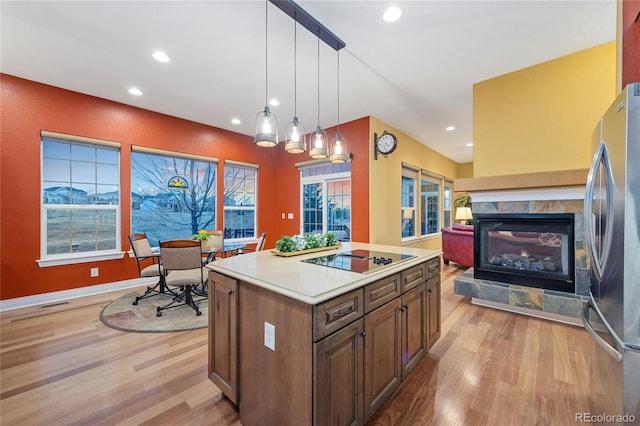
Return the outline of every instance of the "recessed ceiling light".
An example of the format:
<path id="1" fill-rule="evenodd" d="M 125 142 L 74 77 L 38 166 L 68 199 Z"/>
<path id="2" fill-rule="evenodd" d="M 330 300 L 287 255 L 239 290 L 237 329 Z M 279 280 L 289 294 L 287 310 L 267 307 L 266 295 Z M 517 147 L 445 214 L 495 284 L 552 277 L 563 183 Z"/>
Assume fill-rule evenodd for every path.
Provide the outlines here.
<path id="1" fill-rule="evenodd" d="M 232 124 L 236 124 L 235 125 L 242 123 L 241 122 L 238 118 L 234 118 L 231 120 Z"/>
<path id="2" fill-rule="evenodd" d="M 137 88 L 133 87 L 129 89 L 128 92 L 133 95 L 140 96 L 142 95 L 142 91 Z"/>
<path id="3" fill-rule="evenodd" d="M 279 101 L 275 98 L 272 98 L 269 102 L 270 105 L 273 106 L 277 106 L 279 105 Z"/>
<path id="4" fill-rule="evenodd" d="M 397 21 L 400 17 L 402 13 L 401 9 L 397 8 L 399 7 L 392 6 L 385 11 L 383 15 L 383 19 L 387 22 L 393 22 Z"/>
<path id="5" fill-rule="evenodd" d="M 455 130 L 455 126 L 449 126 L 444 130 L 448 131 L 452 131 Z"/>
<path id="6" fill-rule="evenodd" d="M 473 143 L 467 143 L 466 145 L 467 147 L 471 147 L 475 144 Z"/>
<path id="7" fill-rule="evenodd" d="M 160 51 L 157 51 L 152 54 L 153 58 L 160 62 L 161 62 L 165 63 L 170 61 L 169 57 L 164 52 Z"/>

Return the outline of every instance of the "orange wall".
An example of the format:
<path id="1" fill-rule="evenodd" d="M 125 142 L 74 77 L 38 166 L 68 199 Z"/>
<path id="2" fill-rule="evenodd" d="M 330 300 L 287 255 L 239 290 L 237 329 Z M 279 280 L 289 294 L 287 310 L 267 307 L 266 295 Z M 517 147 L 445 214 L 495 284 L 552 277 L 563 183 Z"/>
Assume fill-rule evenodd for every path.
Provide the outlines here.
<path id="1" fill-rule="evenodd" d="M 624 0 L 622 3 L 622 23 L 621 27 L 622 35 L 622 68 L 621 75 L 623 88 L 629 83 L 640 82 L 640 22 L 636 21 L 640 13 L 640 1 L 634 0 Z"/>
<path id="2" fill-rule="evenodd" d="M 267 232 L 266 248 L 273 247 L 280 235 L 297 233 L 299 229 L 299 172 L 291 165 L 297 161 L 306 161 L 306 156 L 285 154 L 282 148 L 270 149 L 255 147 L 251 137 L 177 118 L 29 81 L 0 73 L 1 100 L 0 159 L 0 300 L 118 281 L 137 277 L 135 260 L 125 255 L 124 259 L 40 268 L 36 262 L 40 255 L 40 131 L 45 130 L 121 142 L 121 171 L 122 251 L 129 251 L 128 238 L 130 223 L 130 168 L 131 144 L 219 158 L 219 187 L 222 187 L 223 161 L 227 159 L 259 165 L 258 210 L 258 230 Z M 363 161 L 354 161 L 353 188 L 366 187 L 361 181 L 368 173 L 367 156 L 360 152 L 367 145 L 359 146 L 359 139 L 368 137 L 368 118 L 341 125 L 341 132 L 351 143 L 350 150 Z M 368 194 L 353 193 L 353 239 L 368 242 L 368 207 Z M 281 211 L 294 212 L 296 219 L 284 222 L 280 218 Z M 100 266 L 100 277 L 90 278 L 90 268 Z"/>
<path id="3" fill-rule="evenodd" d="M 351 233 L 351 241 L 369 242 L 369 193 L 368 189 L 369 175 L 369 116 L 352 121 L 340 124 L 340 135 L 347 143 L 347 150 L 353 154 L 351 173 L 351 200 L 352 204 Z M 278 162 L 279 168 L 276 179 L 278 185 L 283 185 L 277 191 L 276 205 L 278 210 L 275 211 L 276 219 L 280 224 L 280 233 L 273 237 L 272 244 L 283 235 L 292 235 L 300 233 L 300 224 L 299 220 L 300 210 L 299 175 L 298 169 L 294 165 L 299 162 L 304 162 L 310 160 L 307 154 L 289 154 L 282 150 L 278 150 Z M 330 140 L 335 135 L 336 127 L 324 128 Z M 295 220 L 287 219 L 286 213 L 294 213 Z M 295 187 L 282 184 L 290 181 L 297 182 Z M 281 219 L 281 213 L 285 213 L 285 219 Z"/>

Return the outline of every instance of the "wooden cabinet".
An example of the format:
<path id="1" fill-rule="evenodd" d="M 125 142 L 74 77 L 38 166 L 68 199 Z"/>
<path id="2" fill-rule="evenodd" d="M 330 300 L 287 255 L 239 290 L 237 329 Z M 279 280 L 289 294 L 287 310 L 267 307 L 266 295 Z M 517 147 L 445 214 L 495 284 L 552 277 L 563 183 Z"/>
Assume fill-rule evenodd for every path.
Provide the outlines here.
<path id="1" fill-rule="evenodd" d="M 430 349 L 440 336 L 441 332 L 441 285 L 440 274 L 429 279 L 426 284 L 427 313 L 427 350 Z"/>
<path id="2" fill-rule="evenodd" d="M 365 333 L 364 348 L 365 388 L 364 392 L 365 404 L 365 422 L 386 402 L 400 384 L 426 354 L 426 301 L 423 281 L 418 287 L 414 287 L 401 296 L 366 314 L 364 318 L 364 329 Z"/>
<path id="3" fill-rule="evenodd" d="M 238 404 L 238 328 L 237 324 L 238 314 L 237 308 L 238 304 L 237 292 L 238 288 L 238 281 L 227 276 L 214 272 L 209 272 L 208 286 L 209 292 L 208 314 L 209 312 L 208 361 L 209 378 L 233 403 Z"/>
<path id="4" fill-rule="evenodd" d="M 377 309 L 365 315 L 364 322 L 365 337 L 364 350 L 365 388 L 364 392 L 365 408 L 365 422 L 369 419 L 382 405 L 399 385 L 401 378 L 400 340 L 401 336 L 400 299 L 396 298 Z"/>
<path id="5" fill-rule="evenodd" d="M 314 394 L 313 425 L 360 425 L 364 424 L 363 388 L 364 384 L 363 355 L 363 319 L 361 318 L 328 337 L 314 344 Z"/>
<path id="6" fill-rule="evenodd" d="M 426 355 L 427 349 L 440 337 L 440 258 L 435 258 L 380 279 L 315 305 L 310 305 L 264 288 L 211 271 L 209 275 L 209 377 L 229 399 L 240 407 L 240 421 L 249 426 L 263 424 L 265 417 L 274 424 L 317 425 L 361 425 L 366 423 L 392 395 L 403 381 Z M 273 349 L 266 345 L 266 324 L 274 328 Z"/>
<path id="7" fill-rule="evenodd" d="M 401 334 L 400 345 L 401 367 L 401 377 L 403 381 L 426 354 L 427 350 L 427 300 L 425 290 L 425 283 L 423 282 L 420 286 L 416 287 L 402 295 L 400 313 L 401 311 Z"/>

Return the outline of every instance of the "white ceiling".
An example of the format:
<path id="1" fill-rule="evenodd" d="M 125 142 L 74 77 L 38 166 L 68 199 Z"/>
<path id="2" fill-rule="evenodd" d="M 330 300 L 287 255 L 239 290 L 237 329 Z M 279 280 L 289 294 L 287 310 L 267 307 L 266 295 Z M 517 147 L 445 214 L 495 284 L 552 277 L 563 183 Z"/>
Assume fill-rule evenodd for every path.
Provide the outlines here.
<path id="1" fill-rule="evenodd" d="M 345 122 L 371 114 L 455 161 L 466 162 L 473 160 L 473 149 L 465 146 L 472 141 L 472 87 L 474 83 L 614 40 L 616 8 L 615 0 L 597 1 L 315 1 L 301 0 L 296 2 L 347 44 L 340 52 L 340 122 Z M 1 1 L 1 72 L 246 134 L 253 136 L 255 117 L 265 104 L 265 1 Z M 320 45 L 320 75 L 318 79 L 318 38 L 298 25 L 297 114 L 309 133 L 319 124 L 324 128 L 337 124 L 337 53 L 324 43 Z M 293 115 L 294 21 L 270 3 L 268 7 L 268 50 L 269 96 L 278 98 L 281 105 L 271 108 L 278 118 L 281 137 Z M 380 17 L 389 4 L 398 5 L 404 12 L 396 23 L 385 23 Z M 150 57 L 157 48 L 166 52 L 172 60 L 164 65 Z M 144 94 L 137 98 L 126 91 L 131 85 L 140 88 Z M 230 124 L 234 116 L 243 122 L 239 125 Z M 457 127 L 452 133 L 444 130 L 449 124 Z"/>

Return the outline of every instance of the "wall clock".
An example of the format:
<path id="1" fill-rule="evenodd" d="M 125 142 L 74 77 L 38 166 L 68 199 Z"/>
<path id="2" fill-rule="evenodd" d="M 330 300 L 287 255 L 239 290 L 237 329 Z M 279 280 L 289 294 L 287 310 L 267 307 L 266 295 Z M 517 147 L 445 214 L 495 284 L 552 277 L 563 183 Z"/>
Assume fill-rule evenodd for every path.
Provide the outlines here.
<path id="1" fill-rule="evenodd" d="M 385 130 L 379 138 L 375 132 L 374 135 L 374 159 L 377 160 L 377 154 L 380 153 L 384 155 L 385 157 L 390 154 L 396 149 L 398 142 L 397 138 L 393 133 L 389 133 Z"/>

